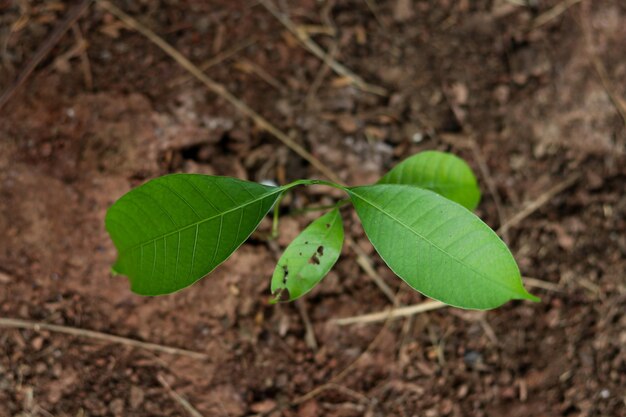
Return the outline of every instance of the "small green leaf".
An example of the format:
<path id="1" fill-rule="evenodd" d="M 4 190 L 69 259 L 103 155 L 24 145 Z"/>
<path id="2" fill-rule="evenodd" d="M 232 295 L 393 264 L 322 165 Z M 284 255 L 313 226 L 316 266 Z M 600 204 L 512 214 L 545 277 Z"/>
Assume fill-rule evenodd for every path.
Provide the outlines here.
<path id="1" fill-rule="evenodd" d="M 154 179 L 132 190 L 121 198 L 108 210 L 105 221 L 107 229 L 118 251 L 118 259 L 112 270 L 130 278 L 132 291 L 142 295 L 156 295 L 174 292 L 190 285 L 210 272 L 232 254 L 251 234 L 279 197 L 284 187 L 271 187 L 232 178 L 187 174 L 174 174 Z"/>
<path id="2" fill-rule="evenodd" d="M 436 151 L 424 151 L 406 159 L 397 165 L 378 181 L 378 184 L 397 184 L 412 185 L 431 190 L 471 210 L 475 209 L 480 200 L 481 194 L 477 184 L 476 178 L 471 169 L 465 161 L 452 154 Z"/>
<path id="3" fill-rule="evenodd" d="M 381 257 L 393 271 L 413 288 L 430 297 L 454 306 L 473 309 L 489 309 L 497 307 L 512 299 L 539 300 L 524 289 L 516 262 L 504 242 L 481 220 L 465 208 L 431 191 L 412 186 L 400 185 L 372 185 L 352 188 L 348 191 L 368 237 Z"/>
<path id="4" fill-rule="evenodd" d="M 309 291 L 320 282 L 336 262 L 340 254 L 344 236 L 342 221 L 339 209 L 336 208 L 313 222 L 290 243 L 279 260 L 272 277 L 271 286 L 271 294 L 277 294 L 273 302 L 282 301 L 291 301 L 300 297 Z"/>

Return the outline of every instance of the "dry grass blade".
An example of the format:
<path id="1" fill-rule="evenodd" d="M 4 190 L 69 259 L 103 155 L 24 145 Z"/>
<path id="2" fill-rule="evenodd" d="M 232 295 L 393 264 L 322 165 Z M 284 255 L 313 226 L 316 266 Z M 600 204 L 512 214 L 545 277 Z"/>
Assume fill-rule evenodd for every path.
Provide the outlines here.
<path id="1" fill-rule="evenodd" d="M 380 322 L 389 319 L 391 320 L 399 318 L 406 317 L 446 307 L 447 305 L 439 301 L 430 300 L 419 304 L 395 308 L 374 313 L 344 318 L 331 320 L 332 323 L 340 326 L 354 324 L 366 324 Z"/>
<path id="2" fill-rule="evenodd" d="M 356 243 L 349 235 L 346 239 L 346 241 L 351 248 L 357 255 L 357 262 L 361 268 L 374 282 L 390 301 L 395 306 L 399 306 L 399 302 L 394 293 L 375 270 L 370 259 L 367 255 Z"/>
<path id="3" fill-rule="evenodd" d="M 75 336 L 117 344 L 124 345 L 156 352 L 189 357 L 195 359 L 204 360 L 208 359 L 208 355 L 203 353 L 176 348 L 158 344 L 145 342 L 123 337 L 95 331 L 72 327 L 18 319 L 6 318 L 0 318 L 0 327 L 23 329 L 38 331 L 43 330 Z"/>
<path id="4" fill-rule="evenodd" d="M 557 292 L 562 292 L 560 285 L 556 284 L 550 282 L 529 277 L 523 277 L 524 284 L 529 287 L 540 288 L 548 291 Z"/>
<path id="5" fill-rule="evenodd" d="M 239 70 L 247 74 L 251 73 L 254 74 L 269 85 L 273 87 L 281 93 L 285 93 L 287 89 L 286 87 L 264 69 L 255 63 L 245 58 L 241 58 L 235 63 L 235 67 Z"/>
<path id="6" fill-rule="evenodd" d="M 68 12 L 66 16 L 57 26 L 47 39 L 36 51 L 32 58 L 26 64 L 15 81 L 7 89 L 0 97 L 0 109 L 6 104 L 17 90 L 26 80 L 39 63 L 43 60 L 66 32 L 76 21 L 90 5 L 91 0 L 84 0 L 75 6 Z"/>
<path id="7" fill-rule="evenodd" d="M 316 43 L 310 38 L 306 31 L 300 29 L 285 15 L 277 10 L 275 6 L 268 0 L 259 0 L 259 2 L 295 36 L 304 46 L 308 50 L 319 58 L 330 67 L 333 71 L 339 75 L 349 78 L 352 83 L 358 88 L 367 92 L 382 96 L 387 96 L 387 91 L 381 87 L 367 83 L 360 77 L 335 59 L 327 53 Z"/>
<path id="8" fill-rule="evenodd" d="M 625 125 L 626 125 L 626 102 L 623 98 L 616 94 L 617 89 L 613 85 L 608 76 L 606 69 L 604 65 L 596 55 L 592 55 L 592 62 L 606 92 L 609 96 L 618 113 L 619 113 Z"/>
<path id="9" fill-rule="evenodd" d="M 510 218 L 498 229 L 497 233 L 504 233 L 519 223 L 524 219 L 529 216 L 548 202 L 555 196 L 575 183 L 579 179 L 579 174 L 574 174 L 565 180 L 552 187 L 536 199 L 525 205 L 525 207 Z"/>
<path id="10" fill-rule="evenodd" d="M 151 30 L 109 2 L 101 0 L 98 5 L 115 16 L 130 28 L 137 31 L 147 38 L 177 62 L 191 74 L 205 85 L 209 90 L 223 98 L 230 103 L 238 110 L 246 116 L 250 118 L 260 127 L 274 136 L 317 169 L 321 173 L 334 182 L 341 183 L 340 179 L 327 167 L 318 159 L 310 153 L 303 147 L 281 131 L 246 104 L 244 103 L 231 93 L 222 85 L 211 79 L 204 74 L 201 69 L 194 64 L 177 50 Z"/>
<path id="11" fill-rule="evenodd" d="M 565 0 L 543 13 L 538 16 L 533 22 L 532 29 L 535 29 L 545 24 L 559 16 L 571 7 L 582 1 L 583 0 Z"/>
<path id="12" fill-rule="evenodd" d="M 256 38 L 250 38 L 220 53 L 208 60 L 198 66 L 203 72 L 214 66 L 231 58 L 241 51 L 252 45 L 256 43 Z M 175 79 L 168 84 L 169 88 L 175 87 L 195 78 L 190 75 L 185 75 Z"/>
<path id="13" fill-rule="evenodd" d="M 183 397 L 179 394 L 170 386 L 162 375 L 158 373 L 157 378 L 158 382 L 165 388 L 170 396 L 193 417 L 203 417 L 203 415 L 199 412 Z"/>

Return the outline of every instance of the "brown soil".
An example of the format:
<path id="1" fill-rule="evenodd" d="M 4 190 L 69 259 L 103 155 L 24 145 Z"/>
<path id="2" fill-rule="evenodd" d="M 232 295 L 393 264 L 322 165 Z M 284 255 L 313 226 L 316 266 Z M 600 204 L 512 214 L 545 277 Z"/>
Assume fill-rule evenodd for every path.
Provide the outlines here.
<path id="1" fill-rule="evenodd" d="M 115 2 L 198 64 L 242 43 L 248 45 L 206 73 L 296 139 L 351 185 L 374 180 L 399 159 L 425 149 L 449 150 L 465 157 L 478 173 L 481 159 L 490 176 L 479 178 L 486 195 L 477 212 L 494 228 L 558 183 L 577 174 L 579 178 L 509 230 L 507 238 L 524 275 L 554 284 L 552 290 L 533 288 L 543 303 L 516 302 L 483 314 L 447 308 L 392 323 L 338 327 L 329 320 L 386 309 L 390 302 L 357 265 L 349 248 L 334 270 L 301 304 L 269 306 L 269 280 L 278 252 L 259 235 L 252 239 L 214 273 L 194 286 L 171 296 L 144 298 L 130 293 L 126 279 L 109 275 L 116 254 L 102 224 L 109 204 L 141 181 L 170 172 L 196 172 L 280 181 L 319 176 L 318 172 L 228 104 L 193 81 L 170 84 L 186 72 L 143 36 L 125 29 L 115 18 L 93 4 L 77 23 L 88 45 L 82 55 L 77 31 L 69 30 L 0 112 L 0 315 L 92 330 L 207 353 L 211 359 L 204 361 L 45 331 L 0 328 L 0 416 L 169 416 L 189 414 L 158 380 L 160 375 L 203 416 L 626 416 L 626 113 L 626 24 L 626 3 L 619 0 L 583 1 L 535 28 L 543 13 L 564 2 L 541 0 L 535 8 L 519 7 L 507 1 L 321 1 L 281 2 L 296 23 L 316 26 L 329 32 L 312 35 L 326 50 L 335 50 L 337 59 L 367 80 L 391 91 L 385 98 L 351 87 L 299 44 L 265 8 L 253 1 L 172 1 Z M 69 9 L 64 2 L 0 1 L 0 91 L 6 89 Z M 424 300 L 394 277 L 369 248 L 352 213 L 347 211 L 347 232 L 372 254 L 377 269 L 406 305 Z M 323 189 L 309 187 L 284 203 L 284 210 L 330 202 Z M 282 221 L 280 247 L 312 218 L 303 216 Z M 318 348 L 307 340 L 302 311 L 308 311 Z M 318 394 L 301 398 L 355 364 Z M 502 216 L 498 216 L 495 196 L 502 203 Z"/>

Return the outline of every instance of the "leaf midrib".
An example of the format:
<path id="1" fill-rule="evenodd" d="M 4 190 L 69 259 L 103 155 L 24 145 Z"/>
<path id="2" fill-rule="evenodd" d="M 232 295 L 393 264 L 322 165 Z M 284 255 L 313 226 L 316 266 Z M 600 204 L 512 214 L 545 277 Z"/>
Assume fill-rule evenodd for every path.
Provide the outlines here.
<path id="1" fill-rule="evenodd" d="M 280 192 L 284 191 L 284 187 L 277 187 L 277 189 L 266 194 L 258 198 L 245 202 L 245 203 L 209 217 L 179 228 L 175 230 L 155 237 L 143 242 L 138 243 L 128 248 L 120 249 L 121 252 L 131 251 L 146 245 L 179 233 L 183 232 L 183 231 L 207 222 L 225 215 L 248 206 Z"/>
<path id="2" fill-rule="evenodd" d="M 354 189 L 350 189 L 350 193 L 356 196 L 379 211 L 398 223 L 421 239 L 423 240 L 435 248 L 448 257 L 487 280 L 511 292 L 517 296 L 521 295 L 516 291 L 498 281 L 493 280 L 492 278 L 477 270 L 443 249 L 429 239 L 413 229 L 408 225 L 379 206 L 355 192 Z"/>

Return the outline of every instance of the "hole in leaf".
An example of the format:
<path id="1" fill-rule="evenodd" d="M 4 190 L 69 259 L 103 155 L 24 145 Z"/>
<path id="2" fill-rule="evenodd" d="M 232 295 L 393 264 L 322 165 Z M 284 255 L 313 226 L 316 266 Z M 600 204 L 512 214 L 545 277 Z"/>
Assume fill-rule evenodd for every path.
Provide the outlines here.
<path id="1" fill-rule="evenodd" d="M 317 249 L 317 253 L 320 257 L 323 256 L 324 252 L 324 248 L 321 244 Z"/>
<path id="2" fill-rule="evenodd" d="M 318 254 L 316 253 L 309 259 L 308 263 L 311 264 L 319 265 L 320 263 L 320 259 L 319 261 Z"/>
<path id="3" fill-rule="evenodd" d="M 282 266 L 284 275 L 282 280 L 284 285 L 288 284 L 287 283 L 288 275 L 289 273 L 287 265 L 284 265 Z"/>

